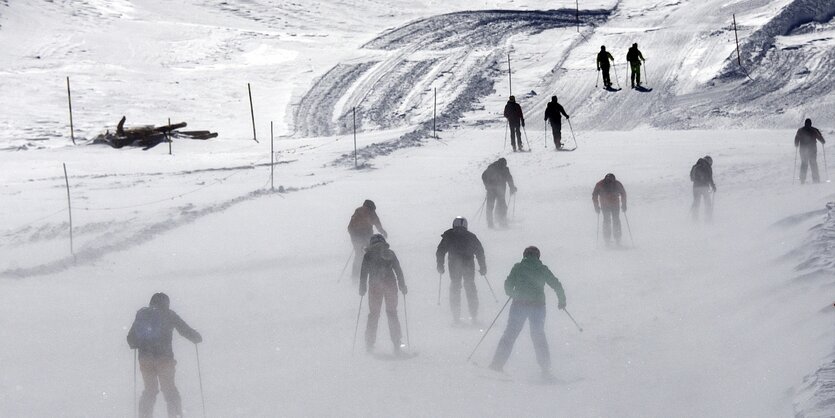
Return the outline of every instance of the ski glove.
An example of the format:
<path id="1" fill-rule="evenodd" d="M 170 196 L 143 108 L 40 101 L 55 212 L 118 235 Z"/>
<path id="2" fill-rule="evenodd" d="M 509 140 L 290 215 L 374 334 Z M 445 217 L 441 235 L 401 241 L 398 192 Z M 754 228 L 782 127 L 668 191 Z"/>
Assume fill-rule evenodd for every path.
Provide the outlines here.
<path id="1" fill-rule="evenodd" d="M 479 272 L 479 273 L 481 276 L 485 276 L 487 272 L 487 271 L 486 267 L 480 267 Z"/>
<path id="2" fill-rule="evenodd" d="M 511 195 L 516 193 L 518 189 L 516 187 L 512 187 L 510 190 Z"/>
<path id="3" fill-rule="evenodd" d="M 558 309 L 562 310 L 566 308 L 566 301 L 563 299 L 558 302 Z"/>
<path id="4" fill-rule="evenodd" d="M 437 266 L 437 270 L 439 274 L 443 274 L 445 271 L 444 266 L 442 264 L 438 264 Z"/>
<path id="5" fill-rule="evenodd" d="M 399 287 L 400 290 L 403 295 L 405 295 L 409 292 L 408 291 L 407 287 L 404 282 L 403 284 L 400 284 Z"/>
<path id="6" fill-rule="evenodd" d="M 525 122 L 523 118 L 521 121 L 521 126 L 524 127 L 525 127 Z"/>

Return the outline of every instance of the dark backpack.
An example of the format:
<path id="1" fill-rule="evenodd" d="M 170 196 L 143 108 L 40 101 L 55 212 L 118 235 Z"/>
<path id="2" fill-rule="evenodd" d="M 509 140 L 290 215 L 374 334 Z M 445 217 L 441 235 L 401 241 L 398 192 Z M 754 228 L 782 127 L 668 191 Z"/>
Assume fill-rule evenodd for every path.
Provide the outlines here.
<path id="1" fill-rule="evenodd" d="M 138 348 L 152 352 L 157 352 L 162 349 L 164 333 L 164 313 L 161 309 L 153 308 L 143 308 L 137 314 L 134 324 L 135 341 Z"/>
<path id="2" fill-rule="evenodd" d="M 708 174 L 705 169 L 701 164 L 697 162 L 691 169 L 690 176 L 692 182 L 699 184 L 704 184 L 709 181 Z"/>

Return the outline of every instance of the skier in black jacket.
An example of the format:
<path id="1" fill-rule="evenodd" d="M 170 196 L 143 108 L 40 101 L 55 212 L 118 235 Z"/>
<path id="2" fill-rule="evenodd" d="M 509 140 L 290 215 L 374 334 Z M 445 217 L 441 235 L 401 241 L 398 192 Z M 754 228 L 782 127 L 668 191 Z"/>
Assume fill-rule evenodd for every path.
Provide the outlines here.
<path id="1" fill-rule="evenodd" d="M 461 303 L 461 295 L 462 283 L 467 297 L 469 310 L 473 323 L 477 323 L 477 318 L 479 302 L 475 282 L 475 271 L 474 256 L 477 260 L 479 265 L 479 274 L 482 276 L 486 275 L 486 267 L 484 249 L 476 235 L 469 231 L 466 217 L 456 217 L 453 222 L 453 227 L 444 232 L 436 252 L 437 269 L 439 273 L 444 274 L 444 258 L 448 253 L 450 284 L 450 292 L 449 299 L 454 323 L 460 323 Z"/>
<path id="2" fill-rule="evenodd" d="M 403 272 L 396 254 L 391 250 L 383 235 L 377 233 L 371 237 L 370 242 L 362 261 L 359 288 L 359 295 L 364 296 L 367 290 L 369 294 L 368 302 L 369 311 L 365 336 L 367 352 L 372 352 L 376 337 L 381 308 L 384 301 L 391 340 L 393 344 L 394 355 L 399 356 L 403 354 L 401 348 L 401 329 L 397 311 L 398 299 L 398 288 L 404 296 L 408 293 Z"/>
<path id="3" fill-rule="evenodd" d="M 694 221 L 698 220 L 700 203 L 703 198 L 705 205 L 705 217 L 708 222 L 712 221 L 713 211 L 713 204 L 711 192 L 715 193 L 716 187 L 713 178 L 712 164 L 713 160 L 709 155 L 699 159 L 691 169 L 690 174 L 691 181 L 693 182 L 693 202 L 691 208 L 691 213 Z"/>
<path id="4" fill-rule="evenodd" d="M 522 110 L 520 105 L 516 103 L 515 96 L 510 96 L 508 101 L 504 109 L 504 116 L 507 120 L 510 129 L 511 143 L 514 151 L 523 151 L 521 128 L 525 127 L 525 122 Z"/>
<path id="5" fill-rule="evenodd" d="M 596 61 L 597 65 L 597 70 L 602 72 L 603 81 L 606 89 L 610 89 L 612 85 L 609 72 L 610 70 L 610 61 L 614 61 L 613 57 L 610 53 L 606 51 L 605 46 L 601 46 L 601 50 L 597 55 Z"/>
<path id="6" fill-rule="evenodd" d="M 507 187 L 509 185 L 511 195 L 515 194 L 517 190 L 505 158 L 501 158 L 489 165 L 482 175 L 482 180 L 486 190 L 486 216 L 488 227 L 493 229 L 494 225 L 494 206 L 499 225 L 503 227 L 507 226 L 507 204 L 505 198 Z"/>
<path id="7" fill-rule="evenodd" d="M 550 121 L 554 142 L 557 150 L 562 149 L 563 144 L 561 142 L 561 115 L 568 119 L 569 119 L 569 115 L 565 111 L 563 107 L 558 102 L 557 96 L 552 96 L 552 100 L 547 104 L 544 117 L 546 121 Z"/>
<path id="8" fill-rule="evenodd" d="M 630 63 L 631 71 L 631 87 L 634 88 L 637 86 L 641 86 L 641 66 L 643 61 L 645 60 L 642 54 L 638 48 L 638 44 L 634 43 L 629 49 L 625 59 Z"/>
<path id="9" fill-rule="evenodd" d="M 798 149 L 801 158 L 800 177 L 801 184 L 806 182 L 807 169 L 810 169 L 812 177 L 813 183 L 819 183 L 820 180 L 817 162 L 817 141 L 820 141 L 822 145 L 826 143 L 821 133 L 818 129 L 813 127 L 811 119 L 806 119 L 803 127 L 798 130 L 795 137 L 795 145 Z"/>

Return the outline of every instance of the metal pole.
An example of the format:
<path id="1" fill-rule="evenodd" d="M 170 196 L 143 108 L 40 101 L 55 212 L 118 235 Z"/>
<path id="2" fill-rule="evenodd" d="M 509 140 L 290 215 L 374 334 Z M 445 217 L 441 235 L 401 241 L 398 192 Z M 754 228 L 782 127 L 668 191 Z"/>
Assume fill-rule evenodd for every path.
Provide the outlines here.
<path id="1" fill-rule="evenodd" d="M 572 136 L 573 141 L 574 139 L 575 145 L 575 149 L 577 149 L 578 145 L 577 140 L 576 142 L 576 137 L 573 130 L 573 126 L 571 125 L 570 118 L 567 118 L 567 121 L 569 125 Z"/>
<path id="2" fill-rule="evenodd" d="M 738 35 L 737 31 L 737 27 L 735 19 L 735 14 L 733 14 L 733 24 L 736 42 L 736 46 L 738 58 L 738 64 L 740 67 L 742 66 L 741 61 L 741 57 L 740 53 Z"/>
<path id="3" fill-rule="evenodd" d="M 467 361 L 470 361 L 472 357 L 475 353 L 477 349 L 481 344 L 484 340 L 494 325 L 509 303 L 510 303 L 511 299 L 509 296 L 506 302 L 500 310 L 496 316 L 482 336 L 478 343 L 467 358 Z"/>
<path id="4" fill-rule="evenodd" d="M 359 167 L 358 166 L 357 155 L 357 145 L 356 124 L 356 107 L 353 107 L 353 132 L 354 150 L 355 168 Z"/>
<path id="5" fill-rule="evenodd" d="M 506 121 L 506 127 L 504 139 L 504 145 L 503 149 L 506 149 L 507 141 L 507 137 L 509 125 L 509 123 L 510 122 Z"/>
<path id="6" fill-rule="evenodd" d="M 364 295 L 361 295 L 356 321 L 355 330 L 352 348 L 352 356 L 355 352 L 355 349 L 358 330 L 358 328 L 361 312 L 362 304 L 363 298 L 364 300 Z"/>
<path id="7" fill-rule="evenodd" d="M 411 349 L 410 338 L 408 321 L 407 306 L 406 298 L 406 294 L 404 293 L 403 295 L 404 319 L 406 331 L 407 345 L 410 351 Z"/>
<path id="8" fill-rule="evenodd" d="M 494 291 L 490 282 L 486 275 L 483 275 L 483 278 L 484 277 L 492 296 L 493 296 L 495 302 L 497 303 L 499 302 Z"/>
<path id="9" fill-rule="evenodd" d="M 567 310 L 568 309 L 563 308 L 563 310 L 574 323 L 580 332 L 584 332 L 582 328 L 573 317 Z"/>
<path id="10" fill-rule="evenodd" d="M 436 129 L 436 124 L 437 102 L 437 88 L 434 88 L 434 94 L 433 115 L 433 135 L 436 140 L 438 139 Z"/>
<path id="11" fill-rule="evenodd" d="M 575 5 L 576 3 L 576 17 L 577 31 L 579 34 L 580 30 L 579 9 L 579 0 L 576 0 Z"/>
<path id="12" fill-rule="evenodd" d="M 202 407 L 203 417 L 206 418 L 206 412 L 205 399 L 203 387 L 202 374 L 199 357 L 198 345 L 194 343 L 195 349 L 198 374 L 200 391 L 201 395 Z"/>
<path id="13" fill-rule="evenodd" d="M 168 119 L 168 129 L 166 132 L 166 136 L 168 140 L 169 150 L 169 155 L 172 155 L 172 149 L 171 130 L 171 121 L 169 117 Z"/>
<path id="14" fill-rule="evenodd" d="M 134 349 L 134 358 L 133 381 L 133 386 L 134 414 L 134 418 L 138 417 L 138 413 L 137 390 L 137 365 L 138 349 Z"/>
<path id="15" fill-rule="evenodd" d="M 251 110 L 252 125 L 253 133 L 253 138 L 257 144 L 258 143 L 260 142 L 257 140 L 256 129 L 254 114 L 254 110 L 252 98 L 251 89 L 250 83 L 247 83 L 248 89 L 249 99 Z"/>
<path id="16" fill-rule="evenodd" d="M 72 110 L 71 99 L 70 80 L 68 76 L 66 78 L 68 98 L 69 112 L 69 116 L 71 135 L 71 139 L 74 145 L 76 144 L 75 140 L 74 139 L 74 134 L 73 119 Z"/>
<path id="17" fill-rule="evenodd" d="M 618 88 L 621 89 L 623 89 L 622 88 L 619 83 L 619 77 L 617 73 L 616 66 L 616 65 L 613 61 L 612 66 L 614 68 L 616 83 L 618 84 Z"/>
<path id="18" fill-rule="evenodd" d="M 442 281 L 443 273 L 439 273 L 439 281 L 438 292 L 437 305 L 440 306 L 442 289 Z"/>
<path id="19" fill-rule="evenodd" d="M 68 205 L 69 221 L 70 245 L 71 253 L 75 259 L 74 249 L 73 234 L 73 228 L 72 215 L 70 195 L 70 190 L 69 186 L 68 179 L 66 164 L 63 162 L 63 167 L 64 171 L 67 194 Z"/>
<path id="20" fill-rule="evenodd" d="M 512 74 L 510 60 L 510 54 L 508 53 L 507 55 L 508 69 L 509 87 L 510 95 L 512 95 Z"/>
<path id="21" fill-rule="evenodd" d="M 526 144 L 527 144 L 529 152 L 530 151 L 532 151 L 532 149 L 528 140 L 528 138 L 525 127 L 523 124 L 522 128 L 524 133 L 525 139 Z"/>
<path id="22" fill-rule="evenodd" d="M 634 239 L 632 234 L 630 225 L 627 213 L 625 211 L 624 213 L 624 217 L 626 221 L 627 226 L 630 237 L 630 241 L 631 241 L 633 247 L 635 247 Z"/>
<path id="23" fill-rule="evenodd" d="M 270 181 L 271 187 L 271 191 L 274 191 L 274 142 L 273 125 L 273 121 L 270 121 L 270 128 L 271 150 L 271 176 Z"/>
<path id="24" fill-rule="evenodd" d="M 349 265 L 350 262 L 354 255 L 354 251 L 353 248 L 351 252 L 349 255 L 348 259 L 347 259 L 343 268 L 340 274 L 338 279 L 338 283 L 341 282 L 341 278 L 343 277 L 348 265 Z"/>

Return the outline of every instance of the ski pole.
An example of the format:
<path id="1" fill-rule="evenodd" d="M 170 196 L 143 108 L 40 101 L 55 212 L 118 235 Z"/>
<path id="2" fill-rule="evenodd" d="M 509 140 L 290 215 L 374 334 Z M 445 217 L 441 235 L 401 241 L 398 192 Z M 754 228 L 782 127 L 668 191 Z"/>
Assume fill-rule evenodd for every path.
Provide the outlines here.
<path id="1" fill-rule="evenodd" d="M 575 134 L 574 133 L 573 128 L 570 121 L 570 118 L 567 118 L 569 125 L 571 131 L 572 137 L 575 143 L 575 150 L 578 146 L 578 143 L 577 143 Z"/>
<path id="2" fill-rule="evenodd" d="M 486 205 L 487 197 L 485 197 L 475 216 L 472 218 L 476 221 L 478 221 L 479 220 L 485 206 Z"/>
<path id="3" fill-rule="evenodd" d="M 614 68 L 616 83 L 618 84 L 618 88 L 621 89 L 621 85 L 619 83 L 619 77 L 616 68 L 617 68 L 615 64 L 614 66 L 614 62 L 612 66 Z"/>
<path id="4" fill-rule="evenodd" d="M 347 260 L 346 261 L 338 279 L 338 283 L 340 282 L 343 277 L 346 270 L 350 262 L 354 255 L 354 250 L 352 249 Z"/>
<path id="5" fill-rule="evenodd" d="M 624 217 L 626 221 L 626 222 L 630 237 L 630 241 L 631 241 L 633 247 L 635 247 L 634 239 L 632 234 L 631 229 L 629 222 L 628 216 L 626 212 L 624 212 Z"/>
<path id="6" fill-rule="evenodd" d="M 532 150 L 532 148 L 530 146 L 530 142 L 529 144 L 528 138 L 525 127 L 523 124 L 522 128 L 525 136 L 525 140 L 528 147 L 528 150 Z"/>
<path id="7" fill-rule="evenodd" d="M 440 306 L 442 289 L 442 280 L 443 274 L 441 273 L 439 273 L 439 281 L 438 292 L 437 305 Z"/>
<path id="8" fill-rule="evenodd" d="M 355 352 L 355 349 L 358 330 L 358 326 L 359 324 L 361 311 L 364 295 L 361 295 L 361 299 L 360 300 L 359 305 L 356 322 L 354 336 L 352 348 L 352 356 Z"/>
<path id="9" fill-rule="evenodd" d="M 577 322 L 570 313 L 570 312 L 567 311 L 567 309 L 563 308 L 563 310 L 568 316 L 578 329 L 581 332 L 583 332 L 583 329 Z"/>
<path id="10" fill-rule="evenodd" d="M 201 395 L 202 407 L 203 417 L 206 418 L 206 412 L 205 399 L 203 385 L 201 368 L 200 363 L 198 346 L 195 342 L 195 349 L 197 366 L 198 372 L 199 386 Z"/>
<path id="11" fill-rule="evenodd" d="M 598 86 L 600 75 L 600 69 L 598 67 L 597 73 L 597 75 L 595 87 L 596 89 Z"/>
<path id="12" fill-rule="evenodd" d="M 484 340 L 489 332 L 492 328 L 509 303 L 510 303 L 511 299 L 509 296 L 506 302 L 500 310 L 490 325 L 484 333 L 479 341 L 475 347 L 467 358 L 467 361 L 470 361 L 472 357 L 475 353 L 477 349 L 481 344 Z"/>
<path id="13" fill-rule="evenodd" d="M 134 349 L 134 359 L 133 382 L 133 390 L 134 410 L 134 414 L 135 418 L 138 417 L 138 413 L 137 390 L 137 367 L 138 349 Z"/>
<path id="14" fill-rule="evenodd" d="M 631 70 L 629 62 L 627 60 L 626 65 L 626 71 L 625 69 L 626 74 L 625 81 L 625 85 L 629 84 L 630 70 Z"/>
<path id="15" fill-rule="evenodd" d="M 490 291 L 496 303 L 498 303 L 499 302 L 494 291 L 490 282 L 486 275 L 483 275 Z"/>
<path id="16" fill-rule="evenodd" d="M 406 295 L 404 292 L 403 297 L 404 317 L 406 332 L 407 346 L 411 351 L 411 346 L 410 342 L 409 331 L 408 319 L 407 310 Z"/>
<path id="17" fill-rule="evenodd" d="M 644 77 L 647 85 L 649 85 L 648 73 L 645 61 L 644 59 L 643 64 Z"/>
<path id="18" fill-rule="evenodd" d="M 598 210 L 597 215 L 597 223 L 596 242 L 596 248 L 599 248 L 599 244 L 600 228 L 600 213 Z"/>
<path id="19" fill-rule="evenodd" d="M 507 136 L 509 124 L 509 121 L 506 121 L 506 127 L 504 139 L 504 145 L 503 149 L 506 150 L 507 140 Z"/>
<path id="20" fill-rule="evenodd" d="M 794 185 L 797 172 L 797 158 L 799 150 L 799 148 L 800 147 L 796 146 L 796 152 L 794 161 L 794 165 L 792 177 L 792 185 L 793 183 Z"/>
<path id="21" fill-rule="evenodd" d="M 824 167 L 827 178 L 826 182 L 829 183 L 831 182 L 830 177 L 828 172 L 828 168 L 826 160 L 826 154 L 825 147 L 826 146 L 822 145 L 823 154 L 824 158 Z"/>

